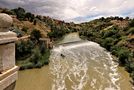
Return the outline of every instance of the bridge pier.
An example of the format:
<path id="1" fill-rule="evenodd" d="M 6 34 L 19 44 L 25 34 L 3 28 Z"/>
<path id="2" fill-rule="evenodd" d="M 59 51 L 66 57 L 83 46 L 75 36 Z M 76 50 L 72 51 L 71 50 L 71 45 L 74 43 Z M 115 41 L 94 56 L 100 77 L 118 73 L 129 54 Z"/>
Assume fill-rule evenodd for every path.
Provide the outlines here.
<path id="1" fill-rule="evenodd" d="M 1 12 L 0 17 L 0 90 L 14 90 L 16 79 L 17 81 L 18 75 L 18 66 L 15 65 L 15 42 L 17 39 L 17 38 L 16 34 L 10 31 L 9 30 L 9 29 L 13 22 L 12 18 L 8 15 L 6 14 L 2 14 Z"/>

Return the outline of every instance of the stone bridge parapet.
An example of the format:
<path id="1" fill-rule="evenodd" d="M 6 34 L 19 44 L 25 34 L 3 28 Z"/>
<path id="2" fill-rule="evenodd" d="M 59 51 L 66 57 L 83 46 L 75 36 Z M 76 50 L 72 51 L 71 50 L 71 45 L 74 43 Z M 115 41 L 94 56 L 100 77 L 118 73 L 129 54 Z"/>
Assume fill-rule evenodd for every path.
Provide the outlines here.
<path id="1" fill-rule="evenodd" d="M 16 79 L 17 81 L 18 75 L 18 66 L 15 65 L 15 42 L 17 39 L 17 37 L 15 33 L 10 31 L 9 30 L 9 29 L 11 26 L 13 22 L 12 18 L 8 15 L 3 13 L 0 13 L 0 90 L 14 90 Z"/>

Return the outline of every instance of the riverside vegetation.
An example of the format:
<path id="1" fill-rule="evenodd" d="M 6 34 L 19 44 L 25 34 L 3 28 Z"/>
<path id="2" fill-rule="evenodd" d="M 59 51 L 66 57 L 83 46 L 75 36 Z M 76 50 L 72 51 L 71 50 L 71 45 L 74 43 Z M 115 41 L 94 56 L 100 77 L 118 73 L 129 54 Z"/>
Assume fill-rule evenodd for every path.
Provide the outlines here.
<path id="1" fill-rule="evenodd" d="M 47 49 L 44 43 L 39 40 L 39 38 L 44 37 L 48 38 L 52 41 L 56 41 L 64 36 L 65 34 L 73 32 L 78 32 L 81 38 L 96 42 L 98 43 L 109 51 L 118 58 L 118 61 L 120 65 L 125 67 L 125 68 L 130 74 L 130 75 L 134 81 L 134 19 L 130 19 L 129 17 L 124 18 L 116 16 L 114 17 L 110 17 L 104 18 L 104 17 L 87 22 L 78 24 L 73 23 L 73 22 L 68 23 L 59 20 L 53 19 L 47 16 L 35 15 L 29 12 L 27 12 L 22 8 L 18 8 L 10 10 L 6 9 L 0 9 L 0 12 L 6 13 L 10 15 L 16 16 L 14 19 L 14 23 L 11 29 L 12 30 L 17 33 L 18 37 L 27 36 L 25 35 L 30 35 L 30 38 L 26 40 L 21 40 L 16 43 L 16 57 L 17 63 L 22 67 L 19 69 L 24 69 L 43 66 L 45 64 L 49 64 L 49 56 L 50 54 L 49 49 Z"/>

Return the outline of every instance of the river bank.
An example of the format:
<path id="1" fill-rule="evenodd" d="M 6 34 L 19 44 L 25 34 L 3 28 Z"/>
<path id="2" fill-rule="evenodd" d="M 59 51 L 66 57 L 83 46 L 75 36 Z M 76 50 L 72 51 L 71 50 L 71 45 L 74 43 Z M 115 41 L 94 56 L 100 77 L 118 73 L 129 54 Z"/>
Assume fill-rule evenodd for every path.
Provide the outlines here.
<path id="1" fill-rule="evenodd" d="M 17 60 L 17 65 L 21 68 L 18 70 L 23 70 L 36 68 L 40 68 L 44 66 L 44 65 L 48 65 L 49 63 L 50 50 L 46 50 L 46 51 L 40 58 L 39 60 L 38 58 L 38 63 L 36 63 L 36 64 L 32 62 L 30 57 L 25 60 Z"/>

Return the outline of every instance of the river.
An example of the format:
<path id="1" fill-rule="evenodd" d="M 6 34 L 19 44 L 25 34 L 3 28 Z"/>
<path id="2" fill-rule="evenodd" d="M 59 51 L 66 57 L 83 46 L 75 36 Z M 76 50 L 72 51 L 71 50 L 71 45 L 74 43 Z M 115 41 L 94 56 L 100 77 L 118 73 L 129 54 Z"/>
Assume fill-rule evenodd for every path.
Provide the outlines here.
<path id="1" fill-rule="evenodd" d="M 15 90 L 132 90 L 132 87 L 130 83 L 130 78 L 128 73 L 121 67 L 119 67 L 117 63 L 113 62 L 112 58 L 109 52 L 106 51 L 96 43 L 88 41 L 81 41 L 77 33 L 71 33 L 73 34 L 66 35 L 64 39 L 59 43 L 59 45 L 54 48 L 51 53 L 49 66 L 45 66 L 40 69 L 33 69 L 29 70 L 19 71 L 19 79 L 17 80 Z M 73 41 L 75 43 L 69 43 L 70 41 L 72 42 Z"/>

